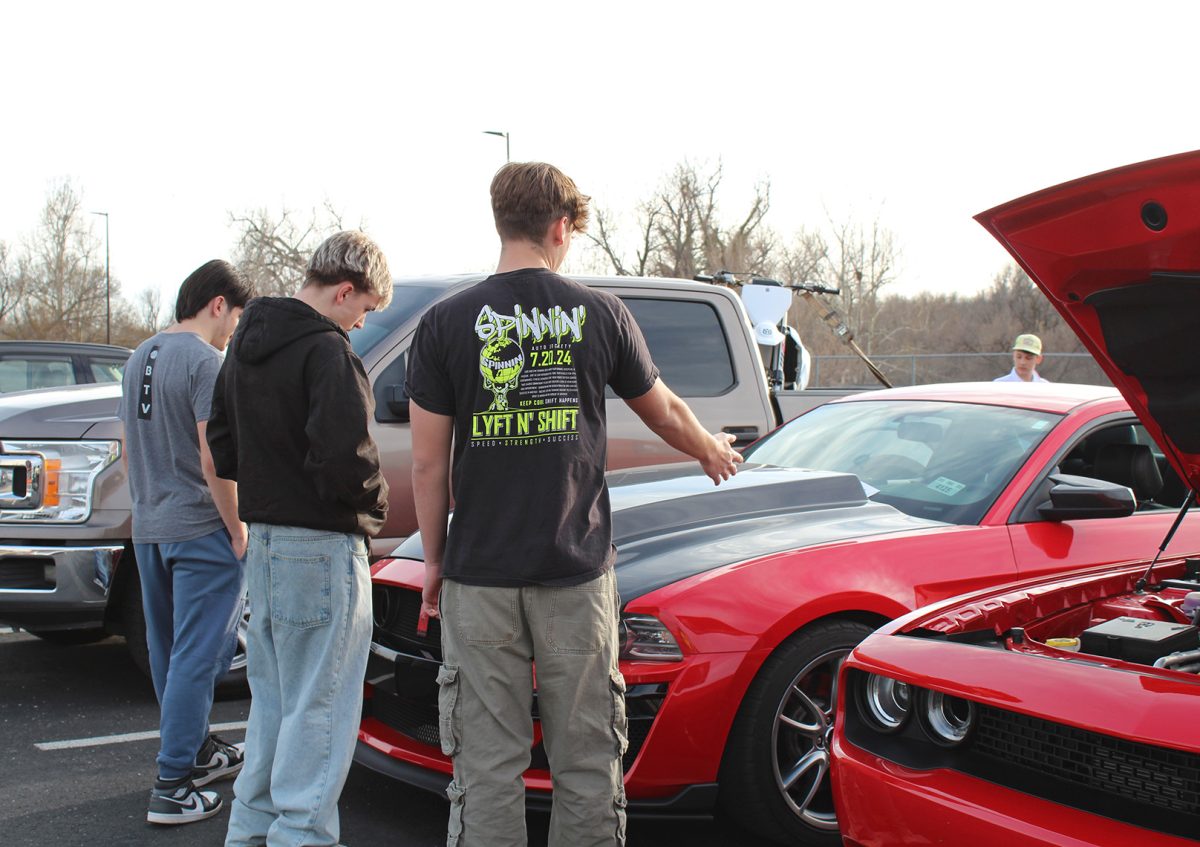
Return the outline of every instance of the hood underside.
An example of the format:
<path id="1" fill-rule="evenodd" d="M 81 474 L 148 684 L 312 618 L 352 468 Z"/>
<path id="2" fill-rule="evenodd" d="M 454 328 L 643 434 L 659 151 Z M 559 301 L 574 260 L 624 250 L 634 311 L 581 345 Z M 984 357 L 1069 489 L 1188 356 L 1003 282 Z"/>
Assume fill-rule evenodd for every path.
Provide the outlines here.
<path id="1" fill-rule="evenodd" d="M 1104 172 L 1032 194 L 982 213 L 975 218 L 997 238 L 1053 303 L 1134 409 L 1176 469 L 1195 490 L 1200 482 L 1200 318 L 1200 153 L 1196 151 Z"/>

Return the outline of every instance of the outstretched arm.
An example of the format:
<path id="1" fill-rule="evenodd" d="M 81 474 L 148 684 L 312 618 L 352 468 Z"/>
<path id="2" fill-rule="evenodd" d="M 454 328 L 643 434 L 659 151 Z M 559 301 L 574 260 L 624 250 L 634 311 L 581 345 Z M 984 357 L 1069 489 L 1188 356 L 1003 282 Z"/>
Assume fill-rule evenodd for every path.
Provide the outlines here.
<path id="1" fill-rule="evenodd" d="M 742 457 L 730 446 L 736 437 L 727 433 L 711 434 L 705 431 L 688 406 L 659 379 L 644 395 L 624 401 L 644 423 L 670 446 L 698 460 L 706 474 L 718 485 L 735 474 Z"/>

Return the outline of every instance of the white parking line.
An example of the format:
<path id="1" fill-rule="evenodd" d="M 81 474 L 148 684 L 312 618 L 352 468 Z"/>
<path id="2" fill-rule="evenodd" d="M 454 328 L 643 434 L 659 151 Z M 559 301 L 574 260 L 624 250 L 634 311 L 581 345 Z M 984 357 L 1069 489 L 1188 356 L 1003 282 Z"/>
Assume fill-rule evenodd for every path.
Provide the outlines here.
<path id="1" fill-rule="evenodd" d="M 77 739 L 35 743 L 36 748 L 43 751 L 89 747 L 149 740 L 159 737 L 159 731 L 148 731 Z M 210 731 L 229 731 L 245 729 L 247 725 L 247 721 L 239 721 L 210 725 Z"/>

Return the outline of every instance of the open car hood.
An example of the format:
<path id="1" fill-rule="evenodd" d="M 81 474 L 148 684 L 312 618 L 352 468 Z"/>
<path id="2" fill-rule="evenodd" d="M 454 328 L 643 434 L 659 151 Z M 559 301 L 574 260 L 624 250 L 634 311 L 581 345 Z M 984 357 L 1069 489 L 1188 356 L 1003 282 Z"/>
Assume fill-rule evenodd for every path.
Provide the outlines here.
<path id="1" fill-rule="evenodd" d="M 1200 150 L 1107 171 L 1033 193 L 975 216 L 1001 243 L 1053 303 L 1131 405 L 1183 478 L 1196 490 L 1200 480 Z"/>

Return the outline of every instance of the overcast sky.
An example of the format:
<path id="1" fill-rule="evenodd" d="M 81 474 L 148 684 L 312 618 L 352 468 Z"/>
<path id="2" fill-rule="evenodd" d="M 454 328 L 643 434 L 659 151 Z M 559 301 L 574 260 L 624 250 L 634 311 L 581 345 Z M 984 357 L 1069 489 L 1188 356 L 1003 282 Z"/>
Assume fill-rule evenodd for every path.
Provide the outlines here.
<path id="1" fill-rule="evenodd" d="M 504 140 L 482 130 L 509 131 L 514 160 L 542 159 L 557 164 L 603 207 L 629 212 L 678 161 L 724 165 L 723 209 L 732 218 L 743 210 L 756 180 L 770 179 L 772 206 L 768 221 L 782 236 L 834 220 L 880 218 L 904 250 L 897 291 L 978 291 L 1008 258 L 971 215 L 1025 193 L 1095 171 L 1200 147 L 1200 111 L 1196 106 L 1199 6 L 1193 3 L 1023 2 L 682 2 L 526 3 L 522 2 L 390 3 L 126 3 L 111 1 L 6 4 L 0 70 L 4 82 L 0 239 L 14 243 L 34 228 L 49 186 L 68 178 L 83 192 L 85 209 L 110 212 L 112 272 L 128 295 L 156 286 L 172 301 L 179 282 L 204 260 L 228 256 L 235 238 L 228 213 L 256 208 L 309 210 L 327 200 L 382 243 L 395 275 L 489 270 L 497 248 L 486 192 L 492 174 L 504 160 Z"/>

